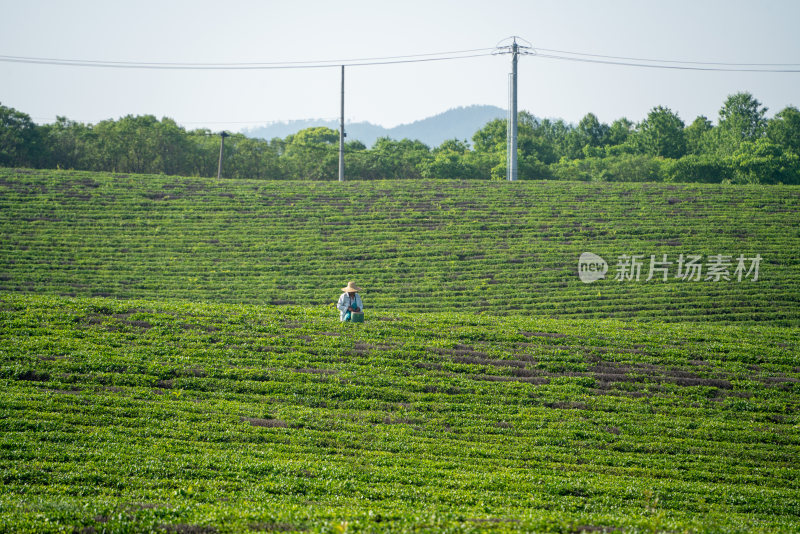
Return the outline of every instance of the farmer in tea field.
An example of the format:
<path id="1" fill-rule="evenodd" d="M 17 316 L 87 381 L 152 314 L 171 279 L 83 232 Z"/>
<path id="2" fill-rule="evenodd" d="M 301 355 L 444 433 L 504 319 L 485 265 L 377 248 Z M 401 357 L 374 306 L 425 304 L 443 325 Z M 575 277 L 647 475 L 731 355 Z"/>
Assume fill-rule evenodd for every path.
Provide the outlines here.
<path id="1" fill-rule="evenodd" d="M 358 293 L 361 289 L 354 282 L 350 281 L 346 287 L 342 288 L 342 294 L 338 300 L 337 307 L 340 311 L 340 321 L 351 321 L 353 312 L 358 313 L 363 311 L 363 303 L 361 297 Z"/>

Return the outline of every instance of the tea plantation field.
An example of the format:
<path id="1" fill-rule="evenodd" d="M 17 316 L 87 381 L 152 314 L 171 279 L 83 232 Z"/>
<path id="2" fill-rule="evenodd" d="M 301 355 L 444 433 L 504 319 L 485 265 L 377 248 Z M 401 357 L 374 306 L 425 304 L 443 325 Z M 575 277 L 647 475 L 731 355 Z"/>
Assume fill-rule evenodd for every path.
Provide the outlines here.
<path id="1" fill-rule="evenodd" d="M 341 324 L 328 306 L 269 306 L 67 297 L 6 293 L 0 295 L 0 532 L 291 532 L 798 532 L 800 526 L 800 332 L 795 328 L 760 325 L 735 325 L 431 313 L 376 312 L 362 325 Z"/>
<path id="2" fill-rule="evenodd" d="M 729 186 L 717 184 L 429 181 L 322 182 L 223 180 L 178 177 L 0 169 L 0 291 L 71 296 L 102 296 L 238 303 L 321 305 L 335 301 L 342 286 L 352 279 L 364 288 L 365 307 L 377 311 L 407 310 L 587 318 L 633 318 L 647 320 L 800 325 L 800 189 L 790 186 Z M 578 259 L 584 251 L 597 254 L 608 263 L 607 277 L 587 285 L 578 278 Z M 623 265 L 631 255 L 641 264 L 638 280 Z M 694 255 L 701 271 L 691 273 L 685 263 Z"/>
<path id="3" fill-rule="evenodd" d="M 800 188 L 788 186 L 541 182 L 384 181 L 343 183 L 231 180 L 0 168 L 0 532 L 166 532 L 190 534 L 244 532 L 799 532 L 800 519 Z M 364 287 L 365 324 L 340 324 L 333 303 L 349 279 Z M 608 265 L 604 279 L 582 282 L 578 261 L 585 251 Z"/>

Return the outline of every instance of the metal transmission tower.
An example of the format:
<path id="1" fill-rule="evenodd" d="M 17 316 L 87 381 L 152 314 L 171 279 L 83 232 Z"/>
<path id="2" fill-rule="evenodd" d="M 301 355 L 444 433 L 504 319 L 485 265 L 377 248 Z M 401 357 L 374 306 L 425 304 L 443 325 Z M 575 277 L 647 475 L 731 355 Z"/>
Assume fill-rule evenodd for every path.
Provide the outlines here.
<path id="1" fill-rule="evenodd" d="M 517 74 L 518 55 L 522 54 L 531 54 L 532 45 L 527 41 L 517 36 L 512 36 L 498 43 L 496 53 L 501 54 L 511 53 L 512 57 L 512 71 L 509 76 L 509 105 L 507 131 L 507 179 L 510 181 L 516 181 L 518 172 L 517 159 Z M 519 44 L 518 40 L 522 41 L 528 44 Z M 510 44 L 502 44 L 511 40 Z"/>

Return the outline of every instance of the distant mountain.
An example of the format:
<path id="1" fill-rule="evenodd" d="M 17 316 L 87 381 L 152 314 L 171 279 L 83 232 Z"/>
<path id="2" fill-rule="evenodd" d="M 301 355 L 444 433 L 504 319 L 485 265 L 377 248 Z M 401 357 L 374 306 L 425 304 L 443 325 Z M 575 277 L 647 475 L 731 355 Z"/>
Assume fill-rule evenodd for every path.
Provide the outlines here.
<path id="1" fill-rule="evenodd" d="M 407 124 L 402 124 L 392 128 L 387 128 L 367 122 L 346 123 L 347 141 L 358 140 L 370 148 L 379 137 L 389 137 L 397 140 L 406 138 L 421 141 L 432 148 L 449 139 L 471 140 L 474 133 L 490 121 L 497 118 L 506 118 L 507 112 L 500 107 L 484 105 L 454 108 L 434 116 Z M 282 122 L 246 129 L 241 132 L 249 137 L 267 139 L 284 138 L 305 128 L 323 126 L 338 130 L 339 126 L 338 121 L 307 119 Z"/>

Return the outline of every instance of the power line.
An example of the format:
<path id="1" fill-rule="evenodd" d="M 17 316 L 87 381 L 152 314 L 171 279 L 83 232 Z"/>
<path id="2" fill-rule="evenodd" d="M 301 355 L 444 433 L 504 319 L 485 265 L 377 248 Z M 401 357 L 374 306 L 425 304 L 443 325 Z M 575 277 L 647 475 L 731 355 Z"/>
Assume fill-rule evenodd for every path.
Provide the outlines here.
<path id="1" fill-rule="evenodd" d="M 554 54 L 543 54 L 536 52 L 530 55 L 542 58 L 587 63 L 633 67 L 674 70 L 705 71 L 730 72 L 773 73 L 800 73 L 800 69 L 750 68 L 740 68 L 716 66 L 699 66 L 702 65 L 721 65 L 721 64 L 694 62 L 688 62 L 681 64 L 677 61 L 669 61 L 673 64 L 642 63 L 641 61 L 659 61 L 657 60 L 638 60 L 638 62 L 631 61 L 606 59 L 598 59 L 607 56 L 571 57 Z M 748 64 L 751 65 L 762 65 L 767 66 L 770 64 Z M 788 65 L 800 65 L 800 64 L 785 64 Z M 749 65 L 747 64 L 737 64 L 740 65 Z"/>
<path id="2" fill-rule="evenodd" d="M 675 70 L 768 73 L 799 73 L 800 68 L 773 68 L 778 67 L 800 67 L 800 63 L 756 63 L 710 62 L 687 60 L 658 59 L 624 56 L 618 56 L 533 47 L 528 41 L 516 36 L 501 41 L 495 48 L 480 48 L 441 52 L 405 55 L 309 61 L 241 62 L 217 63 L 197 63 L 116 61 L 0 55 L 0 62 L 80 67 L 170 70 L 260 70 L 303 69 L 385 65 L 466 59 L 511 52 L 515 45 L 519 55 L 525 54 L 547 59 L 607 65 Z M 271 124 L 282 121 L 251 121 L 179 121 L 184 125 L 201 124 Z M 39 120 L 52 121 L 58 118 L 33 117 Z M 518 45 L 517 40 L 525 44 Z"/>
<path id="3" fill-rule="evenodd" d="M 63 66 L 105 68 L 163 70 L 272 70 L 295 69 L 330 68 L 344 66 L 354 67 L 456 60 L 473 58 L 491 55 L 493 48 L 467 50 L 400 56 L 392 56 L 343 60 L 330 60 L 285 62 L 235 63 L 176 63 L 154 62 L 134 62 L 32 57 L 0 55 L 0 62 Z"/>
<path id="4" fill-rule="evenodd" d="M 657 59 L 619 56 L 615 56 L 578 52 L 541 48 L 536 48 L 537 51 L 549 52 L 555 54 L 566 54 L 578 56 L 585 56 L 597 58 L 644 62 L 665 63 L 674 63 L 703 65 L 734 66 L 767 67 L 782 66 L 800 66 L 800 63 L 742 63 L 720 62 L 707 62 L 701 61 L 679 60 Z"/>
<path id="5" fill-rule="evenodd" d="M 44 58 L 20 56 L 0 56 L 0 58 L 7 58 L 23 60 L 79 62 L 101 64 L 140 65 L 171 66 L 206 66 L 210 67 L 227 66 L 272 66 L 314 64 L 324 64 L 328 63 L 339 66 L 343 63 L 374 61 L 415 58 L 484 52 L 494 50 L 494 48 L 479 48 L 473 49 L 430 53 L 375 57 L 342 59 L 307 61 L 245 62 L 159 62 L 90 60 L 55 58 Z"/>
<path id="6" fill-rule="evenodd" d="M 242 62 L 221 62 L 217 63 L 203 62 L 150 62 L 99 60 L 0 55 L 0 62 L 61 66 L 130 69 L 169 70 L 265 70 L 302 69 L 367 66 L 443 61 L 481 57 L 496 53 L 497 48 L 502 48 L 498 42 L 498 47 L 483 48 L 405 55 L 306 61 Z M 580 52 L 543 48 L 534 48 L 532 54 L 542 58 L 577 62 L 647 68 L 682 70 L 736 72 L 793 73 L 800 72 L 800 68 L 800 63 L 747 63 L 643 58 L 639 57 L 606 55 L 587 52 Z"/>

